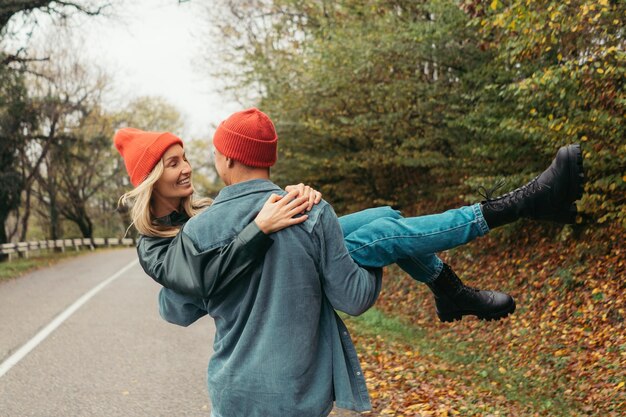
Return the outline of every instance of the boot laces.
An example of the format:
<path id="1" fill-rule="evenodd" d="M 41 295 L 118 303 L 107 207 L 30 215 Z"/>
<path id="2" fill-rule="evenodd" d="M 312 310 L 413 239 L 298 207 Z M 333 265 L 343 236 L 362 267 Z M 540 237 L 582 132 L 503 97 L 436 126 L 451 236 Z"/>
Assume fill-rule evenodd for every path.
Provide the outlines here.
<path id="1" fill-rule="evenodd" d="M 461 288 L 459 289 L 458 294 L 460 294 L 464 293 L 470 295 L 472 295 L 476 294 L 480 292 L 480 290 L 476 288 L 462 284 Z"/>
<path id="2" fill-rule="evenodd" d="M 494 200 L 493 195 L 500 189 L 509 183 L 503 179 L 499 179 L 496 183 L 491 189 L 487 189 L 487 188 L 483 186 L 479 186 L 477 190 L 478 194 L 486 200 L 486 202 L 491 202 Z"/>
<path id="3" fill-rule="evenodd" d="M 542 190 L 543 186 L 538 181 L 539 175 L 526 184 L 512 191 L 495 198 L 493 196 L 497 191 L 509 183 L 503 179 L 501 179 L 489 190 L 482 186 L 479 187 L 477 191 L 479 195 L 485 199 L 484 205 L 494 210 L 501 210 L 509 206 L 506 200 L 515 204 L 533 195 Z"/>
<path id="4" fill-rule="evenodd" d="M 467 294 L 477 294 L 480 290 L 470 286 L 465 285 L 456 274 L 450 269 L 447 275 L 453 285 L 454 288 L 457 288 L 456 295 Z"/>

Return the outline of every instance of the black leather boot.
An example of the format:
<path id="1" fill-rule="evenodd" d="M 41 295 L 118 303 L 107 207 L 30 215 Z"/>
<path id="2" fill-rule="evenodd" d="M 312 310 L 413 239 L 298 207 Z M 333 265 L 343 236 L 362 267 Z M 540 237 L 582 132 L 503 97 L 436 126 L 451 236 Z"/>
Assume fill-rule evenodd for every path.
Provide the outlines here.
<path id="1" fill-rule="evenodd" d="M 515 221 L 520 218 L 530 218 L 568 224 L 574 223 L 577 212 L 574 202 L 582 196 L 584 182 L 583 159 L 580 145 L 568 145 L 560 148 L 550 167 L 534 179 L 525 185 L 497 198 L 491 198 L 488 194 L 484 196 L 486 200 L 481 203 L 482 212 L 489 227 L 494 228 Z"/>
<path id="2" fill-rule="evenodd" d="M 466 286 L 462 282 L 447 264 L 444 264 L 442 271 L 433 282 L 427 284 L 435 296 L 437 315 L 442 322 L 450 322 L 461 319 L 465 315 L 473 315 L 483 320 L 498 320 L 507 316 L 515 311 L 516 305 L 514 300 L 510 295 L 496 291 L 480 290 Z"/>

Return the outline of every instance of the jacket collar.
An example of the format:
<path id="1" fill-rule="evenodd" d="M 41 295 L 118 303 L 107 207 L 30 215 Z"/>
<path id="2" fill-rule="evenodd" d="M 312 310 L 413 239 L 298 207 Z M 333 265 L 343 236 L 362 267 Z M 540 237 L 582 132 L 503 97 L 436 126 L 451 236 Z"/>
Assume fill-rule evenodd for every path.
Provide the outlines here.
<path id="1" fill-rule="evenodd" d="M 165 216 L 154 219 L 154 223 L 163 226 L 180 226 L 184 224 L 188 221 L 190 217 L 184 211 L 180 213 L 176 211 L 172 211 L 171 213 Z"/>
<path id="2" fill-rule="evenodd" d="M 222 189 L 214 200 L 213 205 L 217 204 L 250 194 L 273 191 L 282 191 L 282 189 L 269 180 L 263 179 L 256 179 L 242 182 L 228 186 Z"/>

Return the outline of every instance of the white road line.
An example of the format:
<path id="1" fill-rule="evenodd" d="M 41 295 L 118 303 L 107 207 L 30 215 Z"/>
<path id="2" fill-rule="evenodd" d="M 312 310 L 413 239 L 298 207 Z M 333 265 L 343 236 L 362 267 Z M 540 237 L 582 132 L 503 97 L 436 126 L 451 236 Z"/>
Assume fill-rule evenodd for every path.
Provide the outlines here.
<path id="1" fill-rule="evenodd" d="M 13 354 L 0 364 L 0 378 L 44 340 L 77 310 L 105 287 L 138 263 L 138 260 L 134 260 L 113 275 L 102 282 L 81 297 L 60 314 Z"/>

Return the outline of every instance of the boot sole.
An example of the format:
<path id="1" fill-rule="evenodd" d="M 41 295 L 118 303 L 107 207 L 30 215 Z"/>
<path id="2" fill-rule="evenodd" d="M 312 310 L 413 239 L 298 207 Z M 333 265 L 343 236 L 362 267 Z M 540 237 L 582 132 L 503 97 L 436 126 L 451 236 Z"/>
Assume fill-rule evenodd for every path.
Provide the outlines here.
<path id="1" fill-rule="evenodd" d="M 562 210 L 555 215 L 554 221 L 559 223 L 566 224 L 571 224 L 575 223 L 577 214 L 578 214 L 576 203 L 572 203 L 570 206 Z"/>
<path id="2" fill-rule="evenodd" d="M 570 168 L 570 177 L 572 180 L 570 184 L 570 204 L 581 198 L 584 190 L 584 184 L 586 179 L 584 171 L 582 150 L 580 144 L 574 144 L 566 147 L 568 154 L 568 164 Z"/>
<path id="3" fill-rule="evenodd" d="M 580 144 L 574 144 L 561 148 L 560 152 L 566 152 L 567 164 L 569 168 L 569 182 L 568 195 L 564 206 L 554 213 L 544 216 L 538 217 L 537 220 L 544 220 L 564 224 L 574 224 L 578 213 L 575 201 L 581 198 L 584 191 L 584 185 L 586 181 L 586 177 L 584 171 L 582 150 Z"/>
<path id="4" fill-rule="evenodd" d="M 438 317 L 441 322 L 449 322 L 460 321 L 463 316 L 470 315 L 476 316 L 478 319 L 488 321 L 496 321 L 506 317 L 515 312 L 516 306 L 514 299 L 511 299 L 512 302 L 504 309 L 498 312 L 487 314 L 483 312 L 479 312 L 467 310 L 461 311 L 457 311 L 453 313 L 446 313 L 444 314 L 437 312 Z"/>

